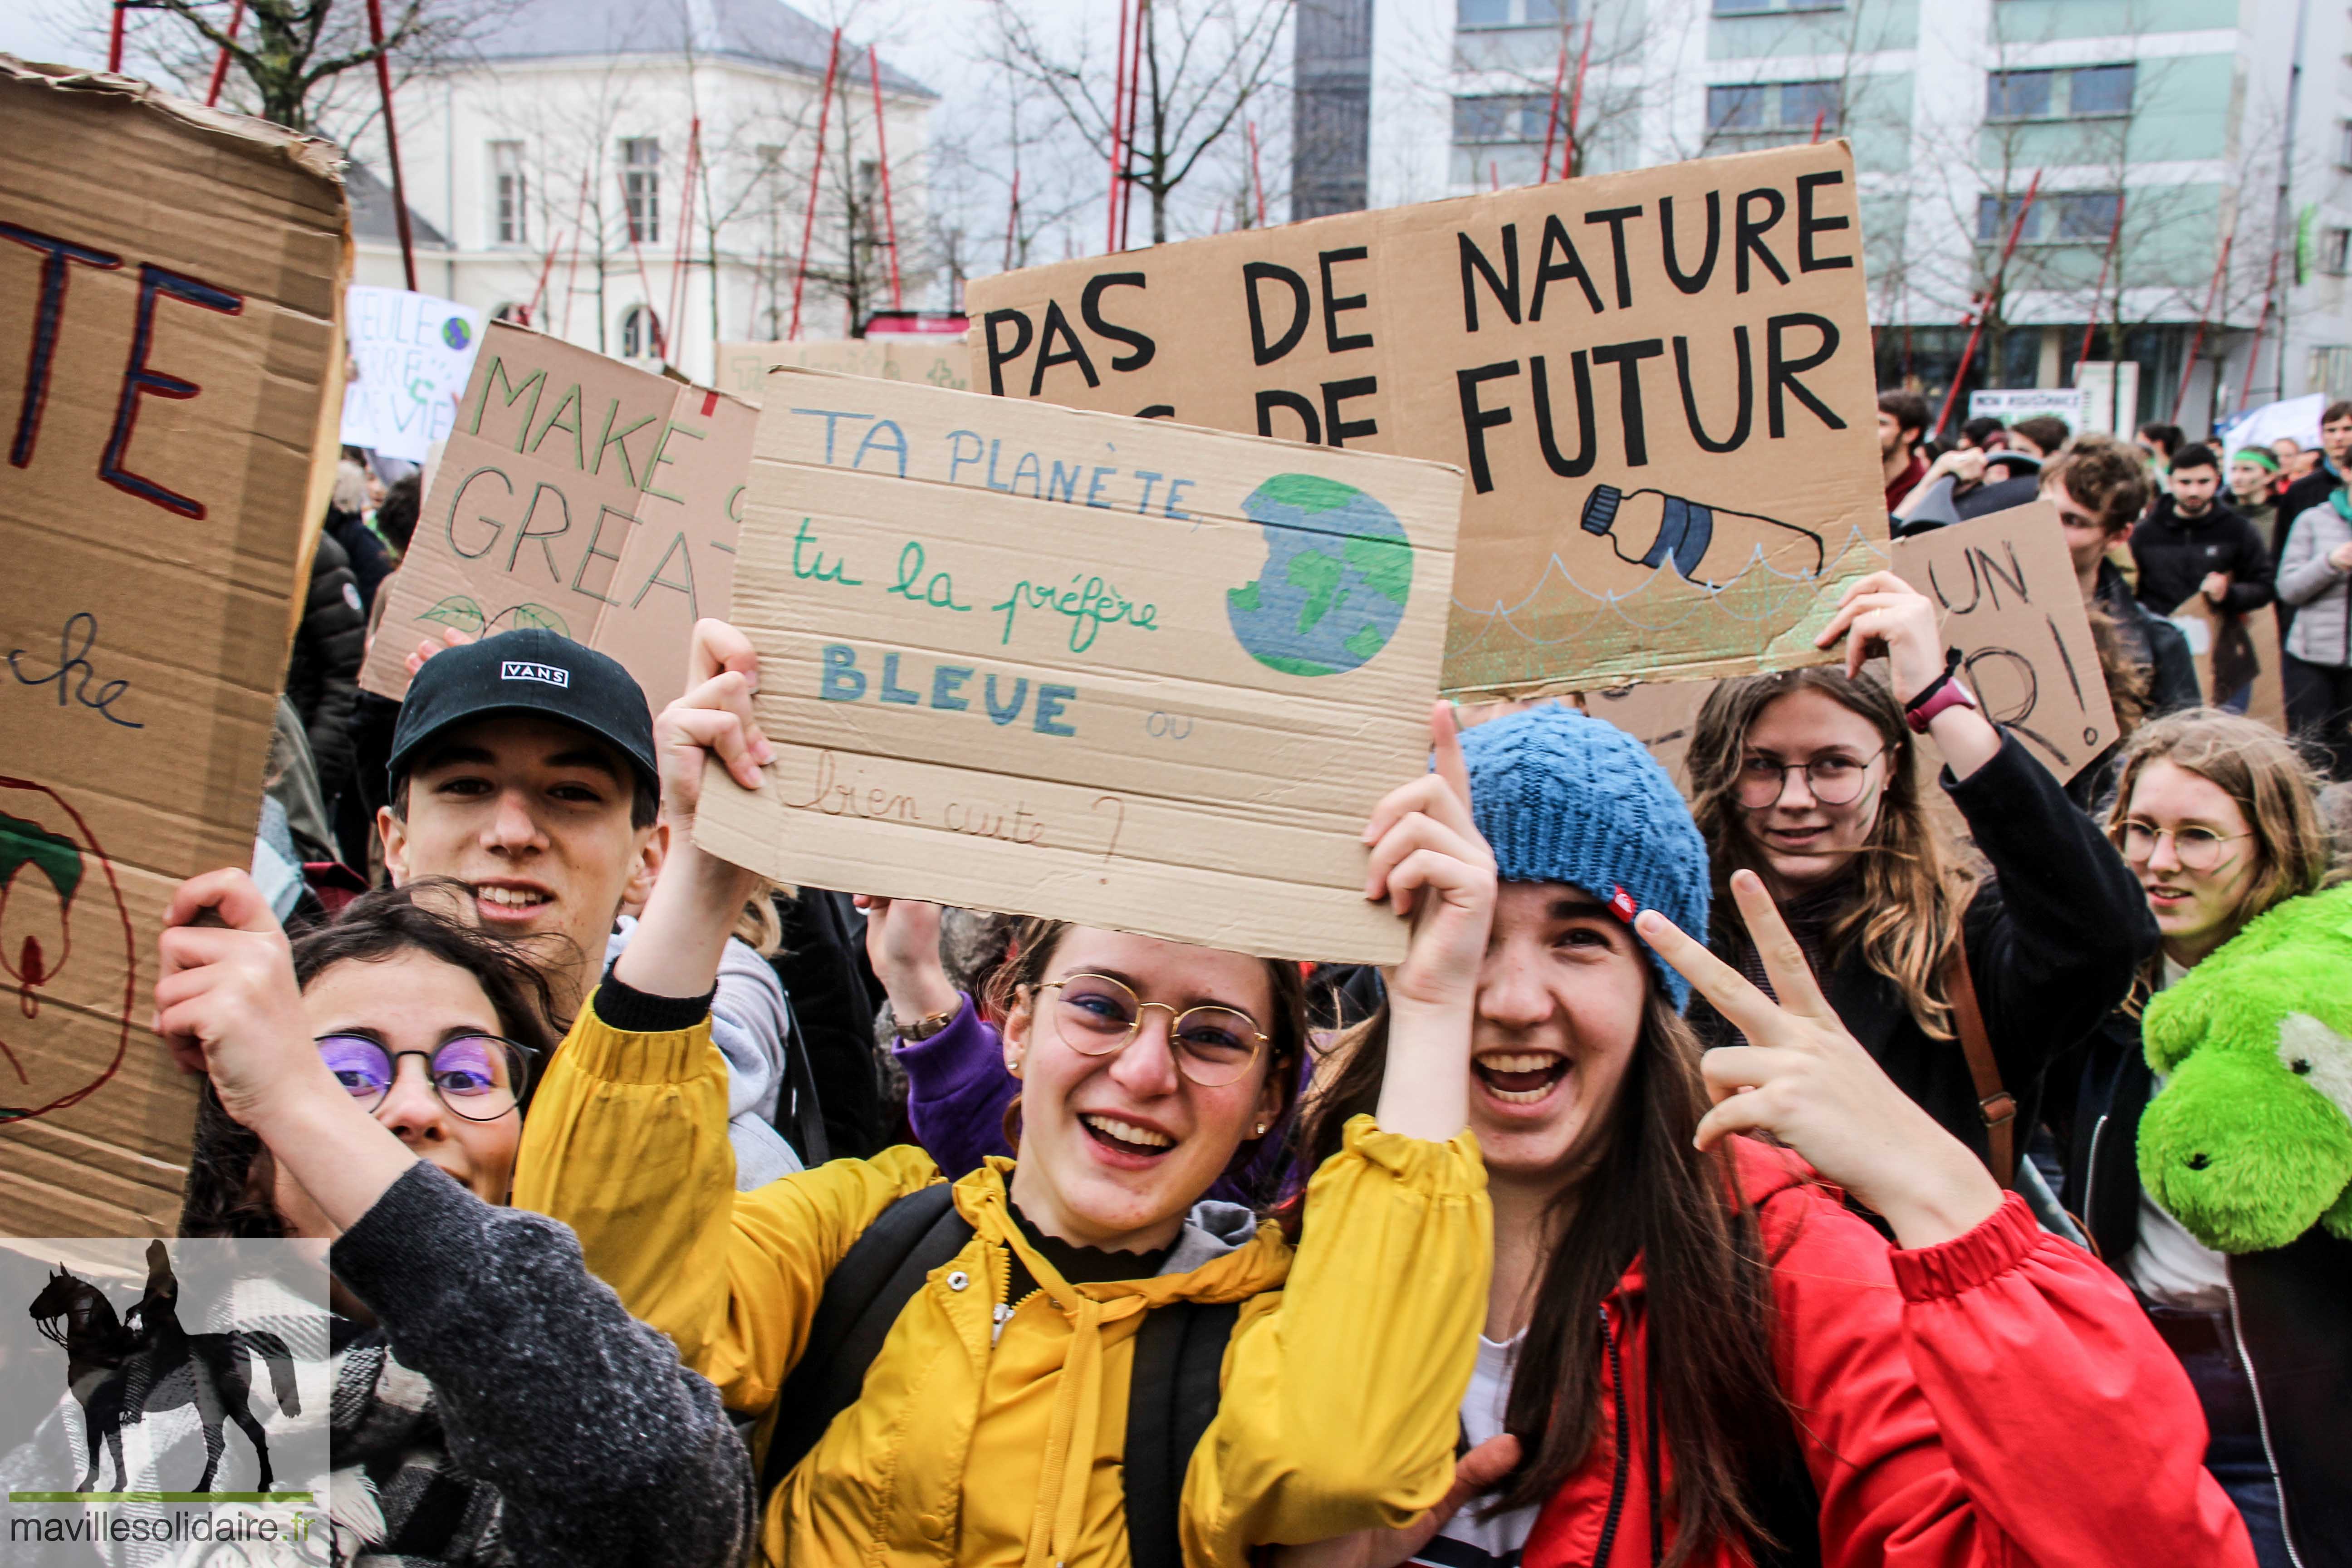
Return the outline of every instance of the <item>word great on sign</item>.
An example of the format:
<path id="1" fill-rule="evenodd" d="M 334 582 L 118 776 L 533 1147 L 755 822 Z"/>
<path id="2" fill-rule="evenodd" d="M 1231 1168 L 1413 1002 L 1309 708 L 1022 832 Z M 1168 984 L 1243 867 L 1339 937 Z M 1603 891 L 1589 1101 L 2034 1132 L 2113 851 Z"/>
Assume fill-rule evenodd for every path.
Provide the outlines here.
<path id="1" fill-rule="evenodd" d="M 732 594 L 734 544 L 755 416 L 741 401 L 653 375 L 509 323 L 493 322 L 483 343 L 461 414 L 421 504 L 419 524 L 361 679 L 364 689 L 394 697 L 406 690 L 404 654 L 444 625 L 479 635 L 528 626 L 552 630 L 609 653 L 632 671 L 656 709 L 685 689 L 688 635 L 697 617 L 726 616 Z"/>
<path id="2" fill-rule="evenodd" d="M 993 394 L 1448 461 L 1470 476 L 1444 680 L 1454 692 L 1526 691 L 1737 673 L 1819 661 L 1811 642 L 1843 584 L 1871 567 L 1888 533 L 1874 437 L 1874 381 L 1851 156 L 1837 142 L 1258 230 L 998 276 L 971 285 L 973 382 Z"/>
<path id="3" fill-rule="evenodd" d="M 734 616 L 761 651 L 761 722 L 781 754 L 756 796 L 712 774 L 696 826 L 698 843 L 776 879 L 1094 922 L 1267 954 L 1367 960 L 1402 952 L 1402 927 L 1361 897 L 1363 820 L 1385 787 L 1425 767 L 1427 700 L 1434 692 L 1461 476 L 1444 468 L 884 382 L 779 369 L 766 382 L 740 547 Z"/>

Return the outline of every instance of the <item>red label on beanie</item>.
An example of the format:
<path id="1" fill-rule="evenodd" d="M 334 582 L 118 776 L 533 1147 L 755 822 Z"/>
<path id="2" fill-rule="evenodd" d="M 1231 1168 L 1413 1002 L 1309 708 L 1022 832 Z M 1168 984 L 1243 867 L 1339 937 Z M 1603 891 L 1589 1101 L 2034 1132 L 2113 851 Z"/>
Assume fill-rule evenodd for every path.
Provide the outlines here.
<path id="1" fill-rule="evenodd" d="M 1620 885 L 1614 887 L 1607 906 L 1622 921 L 1631 925 L 1638 912 L 1639 906 L 1630 894 Z"/>

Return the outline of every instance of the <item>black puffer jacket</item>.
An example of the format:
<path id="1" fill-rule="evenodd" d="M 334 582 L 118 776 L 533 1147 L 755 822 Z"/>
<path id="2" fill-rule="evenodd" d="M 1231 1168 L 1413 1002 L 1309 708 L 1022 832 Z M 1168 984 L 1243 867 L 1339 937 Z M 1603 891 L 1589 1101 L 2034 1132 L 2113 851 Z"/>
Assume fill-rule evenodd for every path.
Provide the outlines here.
<path id="1" fill-rule="evenodd" d="M 2142 891 L 2120 856 L 2011 731 L 2003 731 L 2001 751 L 1964 782 L 1944 771 L 1939 779 L 1993 872 L 1964 912 L 1962 939 L 1971 978 L 2005 1089 L 2016 1099 L 2019 1141 L 2034 1125 L 2044 1069 L 2084 1037 L 2127 993 L 2137 968 L 2157 948 L 2158 933 Z M 1990 1146 L 1963 1048 L 1956 1040 L 1934 1040 L 1915 1021 L 1898 988 L 1854 949 L 1831 957 L 1820 978 L 1826 998 L 1847 1028 L 1902 1089 L 1980 1158 L 1988 1158 Z M 1738 1031 L 1696 996 L 1689 1017 L 1706 1046 L 1739 1043 Z M 1748 953 L 1717 951 L 1737 967 L 1753 968 Z"/>
<path id="2" fill-rule="evenodd" d="M 318 769 L 322 795 L 331 802 L 349 785 L 353 772 L 353 750 L 348 724 L 358 692 L 358 678 L 365 652 L 366 621 L 348 554 L 333 537 L 323 532 L 317 542 L 304 612 L 297 632 L 286 681 L 286 693 L 302 721 Z"/>
<path id="3" fill-rule="evenodd" d="M 2219 571 L 2232 578 L 2221 608 L 2242 616 L 2274 600 L 2271 554 L 2257 528 L 2219 500 L 2195 519 L 2182 518 L 2169 494 L 2159 497 L 2151 511 L 2131 532 L 2130 548 L 2138 571 L 2137 595 L 2158 616 L 2169 616 L 2199 592 L 2207 574 Z"/>

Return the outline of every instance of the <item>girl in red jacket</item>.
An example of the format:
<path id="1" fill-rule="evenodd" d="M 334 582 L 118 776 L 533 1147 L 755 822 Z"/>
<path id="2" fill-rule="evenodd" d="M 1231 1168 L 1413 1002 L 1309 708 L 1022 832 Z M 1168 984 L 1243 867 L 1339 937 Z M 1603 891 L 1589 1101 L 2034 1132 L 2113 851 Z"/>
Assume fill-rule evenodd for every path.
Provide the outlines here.
<path id="1" fill-rule="evenodd" d="M 1675 1568 L 1810 1561 L 1833 1564 L 2252 1567 L 2243 1524 L 2201 1463 L 2205 1427 L 2190 1386 L 2124 1287 L 2085 1252 L 2044 1235 L 1970 1152 L 1890 1082 L 1838 1020 L 1754 872 L 1729 884 L 1779 1005 L 1685 933 L 1706 931 L 1706 857 L 1683 801 L 1639 743 L 1606 724 L 1549 703 L 1472 730 L 1463 740 L 1473 787 L 1466 805 L 1433 773 L 1391 795 L 1367 835 L 1409 821 L 1381 842 L 1367 886 L 1372 897 L 1421 838 L 1433 848 L 1490 846 L 1503 883 L 1477 991 L 1469 1114 L 1488 1169 L 1496 1257 L 1476 1373 L 1461 1413 L 1468 1448 L 1449 1503 L 1411 1525 L 1297 1549 L 1302 1562 L 1381 1568 L 1409 1560 L 1453 1568 Z M 1307 1169 L 1381 1079 L 1384 1050 L 1378 1019 L 1336 1057 L 1309 1118 Z M 1751 1043 L 1702 1054 L 1681 1013 L 1693 985 Z M 1894 1246 L 1843 1206 L 1833 1184 L 1887 1222 Z"/>

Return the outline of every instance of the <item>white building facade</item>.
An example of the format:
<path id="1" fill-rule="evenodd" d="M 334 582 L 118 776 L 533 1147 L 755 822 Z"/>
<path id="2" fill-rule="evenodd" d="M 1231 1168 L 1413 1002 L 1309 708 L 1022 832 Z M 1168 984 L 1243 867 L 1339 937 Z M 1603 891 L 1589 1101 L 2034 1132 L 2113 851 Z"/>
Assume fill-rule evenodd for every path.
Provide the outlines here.
<path id="1" fill-rule="evenodd" d="M 1937 397 L 1949 384 L 1974 316 L 1998 273 L 2000 284 L 1965 386 L 2069 386 L 2078 357 L 2141 363 L 2141 418 L 2179 417 L 2193 432 L 2236 407 L 2317 390 L 2352 397 L 2352 10 L 2313 0 L 1374 0 L 1367 186 L 1376 207 L 1531 182 L 1569 163 L 1568 102 L 1576 100 L 1575 171 L 1602 172 L 1830 135 L 1851 138 L 1859 169 L 1882 385 L 1906 382 Z M 2004 269 L 2000 256 L 2014 226 L 2020 244 Z"/>
<path id="2" fill-rule="evenodd" d="M 875 311 L 924 306 L 937 289 L 926 257 L 928 132 L 934 94 L 858 46 L 844 43 L 829 100 L 824 89 L 833 35 L 777 0 L 692 0 L 666 7 L 614 0 L 520 0 L 479 43 L 465 67 L 411 80 L 394 94 L 404 177 L 415 232 L 416 287 L 649 368 L 666 363 L 701 382 L 714 376 L 716 342 L 789 336 L 797 307 L 801 337 L 842 338 Z M 354 186 L 358 282 L 404 287 L 390 199 Z M 369 174 L 389 179 L 380 123 L 352 149 Z M 824 159 L 808 210 L 821 122 Z"/>

